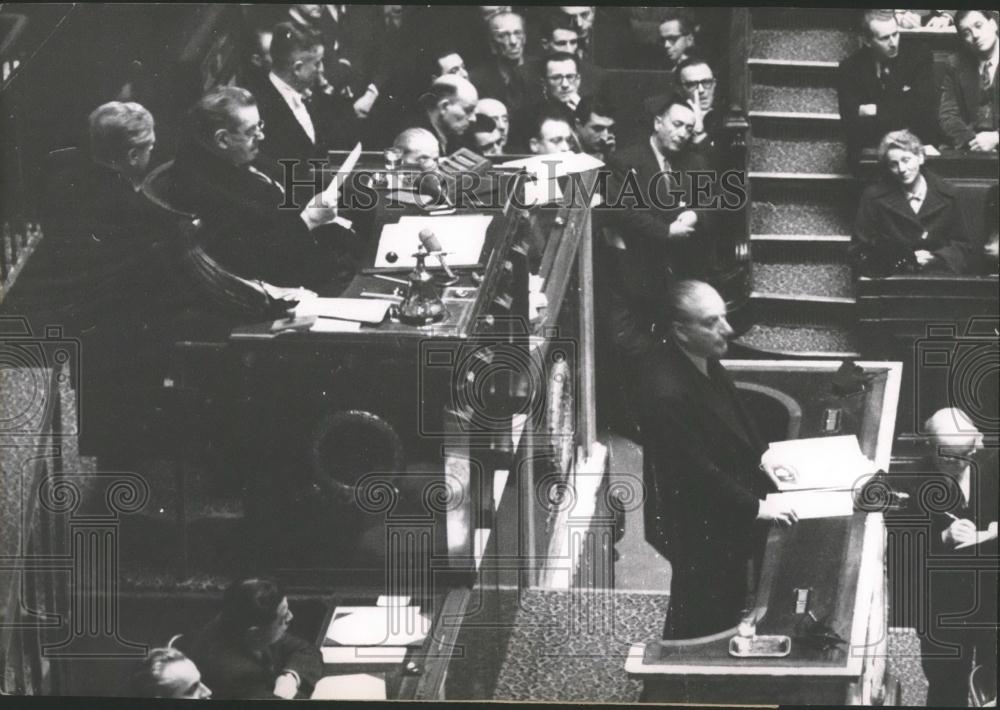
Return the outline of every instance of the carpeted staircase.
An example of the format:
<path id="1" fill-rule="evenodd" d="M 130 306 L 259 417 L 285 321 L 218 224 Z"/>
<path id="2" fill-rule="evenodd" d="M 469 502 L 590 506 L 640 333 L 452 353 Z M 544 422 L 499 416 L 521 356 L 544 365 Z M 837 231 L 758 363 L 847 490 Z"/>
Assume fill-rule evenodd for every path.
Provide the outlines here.
<path id="1" fill-rule="evenodd" d="M 753 260 L 753 291 L 751 299 L 754 325 L 736 341 L 740 349 L 762 356 L 823 357 L 841 358 L 858 355 L 854 294 L 847 256 L 858 188 L 848 171 L 837 106 L 835 74 L 838 63 L 858 46 L 851 26 L 856 10 L 753 9 L 750 68 L 751 92 L 750 116 L 752 129 L 750 180 L 752 201 L 751 240 Z"/>

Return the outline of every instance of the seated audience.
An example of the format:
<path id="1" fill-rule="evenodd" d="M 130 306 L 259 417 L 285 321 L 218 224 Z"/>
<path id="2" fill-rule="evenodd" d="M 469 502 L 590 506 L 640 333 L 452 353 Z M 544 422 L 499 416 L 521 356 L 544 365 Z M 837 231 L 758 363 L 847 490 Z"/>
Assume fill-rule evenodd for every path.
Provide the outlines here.
<path id="1" fill-rule="evenodd" d="M 462 57 L 455 48 L 442 46 L 435 52 L 431 54 L 429 58 L 432 64 L 431 71 L 431 81 L 435 80 L 446 75 L 455 75 L 465 79 L 469 79 L 469 74 L 465 62 Z"/>
<path id="2" fill-rule="evenodd" d="M 616 148 L 615 123 L 611 106 L 600 97 L 588 96 L 581 100 L 574 114 L 574 124 L 583 152 L 599 157 L 602 161 L 607 161 Z"/>
<path id="3" fill-rule="evenodd" d="M 308 180 L 313 171 L 307 160 L 325 160 L 329 150 L 349 148 L 338 141 L 338 133 L 343 133 L 334 114 L 335 108 L 332 98 L 321 92 L 318 82 L 324 63 L 322 38 L 316 32 L 300 31 L 287 22 L 275 26 L 271 47 L 272 69 L 256 95 L 260 114 L 267 132 L 260 145 L 261 160 L 270 176 L 284 183 L 284 170 L 278 160 L 295 160 L 294 174 L 298 180 Z"/>
<path id="4" fill-rule="evenodd" d="M 543 64 L 544 93 L 543 100 L 547 109 L 571 116 L 580 102 L 581 96 L 580 90 L 581 80 L 578 61 L 574 55 L 567 53 L 557 53 L 547 57 Z"/>
<path id="5" fill-rule="evenodd" d="M 471 145 L 472 140 L 470 129 L 479 97 L 475 86 L 467 80 L 455 75 L 445 75 L 432 82 L 429 92 L 421 97 L 421 110 L 417 119 L 411 122 L 411 127 L 422 127 L 431 131 L 438 139 L 441 155 L 449 155 L 460 148 Z"/>
<path id="6" fill-rule="evenodd" d="M 322 236 L 330 236 L 323 227 L 333 222 L 337 215 L 336 205 L 313 204 L 311 191 L 302 201 L 290 200 L 300 209 L 282 209 L 286 196 L 282 187 L 254 165 L 265 135 L 255 99 L 248 91 L 234 87 L 222 87 L 206 95 L 189 111 L 186 129 L 174 165 L 174 201 L 201 218 L 208 241 L 206 251 L 225 268 L 246 279 L 259 279 L 282 285 L 300 285 L 327 291 L 337 269 L 331 244 L 318 240 Z"/>
<path id="7" fill-rule="evenodd" d="M 293 617 L 286 595 L 276 581 L 268 578 L 248 578 L 234 582 L 225 592 L 220 613 L 190 643 L 189 654 L 201 670 L 204 679 L 217 698 L 257 699 L 262 698 L 308 698 L 323 673 L 323 663 L 319 649 L 313 644 L 287 633 Z"/>
<path id="8" fill-rule="evenodd" d="M 481 97 L 494 98 L 504 103 L 510 112 L 515 113 L 530 103 L 537 94 L 536 80 L 530 71 L 535 67 L 525 58 L 526 36 L 522 17 L 515 13 L 507 12 L 493 15 L 488 21 L 491 58 L 471 70 L 470 79 Z"/>
<path id="9" fill-rule="evenodd" d="M 928 682 L 927 705 L 931 707 L 959 707 L 967 705 L 970 673 L 974 662 L 986 668 L 995 678 L 997 645 L 997 577 L 998 469 L 996 451 L 983 448 L 983 437 L 969 417 L 960 409 L 948 408 L 936 411 L 923 426 L 927 435 L 924 471 L 934 477 L 942 504 L 931 507 L 927 554 L 942 562 L 949 562 L 948 567 L 937 565 L 916 591 L 921 604 L 921 618 L 930 622 L 920 635 L 921 663 Z"/>
<path id="10" fill-rule="evenodd" d="M 133 677 L 133 688 L 136 696 L 144 698 L 202 699 L 210 699 L 212 695 L 211 689 L 203 683 L 200 672 L 193 662 L 176 648 L 152 648 Z"/>
<path id="11" fill-rule="evenodd" d="M 998 129 L 999 106 L 997 74 L 999 41 L 997 12 L 993 11 L 961 10 L 954 15 L 961 46 L 959 51 L 950 58 L 944 75 L 939 112 L 940 126 L 952 146 L 978 152 L 996 151 L 1000 140 Z"/>
<path id="12" fill-rule="evenodd" d="M 579 90 L 582 96 L 599 93 L 603 79 L 603 72 L 590 61 L 580 57 L 578 52 L 579 44 L 579 33 L 574 27 L 561 24 L 565 21 L 558 15 L 551 15 L 543 26 L 541 39 L 542 56 L 533 61 L 532 76 L 544 76 L 544 63 L 548 57 L 558 54 L 570 54 L 576 57 L 580 83 Z"/>
<path id="13" fill-rule="evenodd" d="M 574 145 L 575 140 L 571 125 L 565 116 L 561 113 L 544 113 L 535 118 L 534 129 L 529 140 L 529 145 L 531 153 L 538 155 L 556 154 L 571 151 Z"/>
<path id="14" fill-rule="evenodd" d="M 501 102 L 495 99 L 485 98 L 477 102 L 476 111 L 476 116 L 484 116 L 492 120 L 500 134 L 500 139 L 498 144 L 499 152 L 504 153 L 514 152 L 507 149 L 510 127 L 510 117 L 506 106 Z"/>
<path id="15" fill-rule="evenodd" d="M 862 275 L 872 276 L 933 271 L 966 273 L 969 240 L 957 195 L 952 187 L 931 173 L 923 171 L 924 155 L 922 144 L 916 136 L 905 130 L 888 133 L 879 145 L 879 161 L 885 173 L 881 181 L 866 188 L 862 195 L 855 223 L 853 247 Z"/>
<path id="16" fill-rule="evenodd" d="M 862 149 L 875 147 L 888 131 L 908 129 L 928 145 L 937 142 L 937 129 L 935 116 L 936 92 L 933 82 L 933 64 L 930 52 L 922 45 L 911 43 L 901 46 L 898 23 L 890 10 L 869 10 L 863 14 L 860 29 L 862 47 L 840 64 L 838 71 L 838 98 L 840 114 L 848 144 L 849 159 L 853 166 L 859 159 Z"/>
<path id="17" fill-rule="evenodd" d="M 652 330 L 657 301 L 673 281 L 684 278 L 705 277 L 713 250 L 711 213 L 691 210 L 692 172 L 705 170 L 707 166 L 704 156 L 692 147 L 695 114 L 684 96 L 676 95 L 668 98 L 656 113 L 651 134 L 643 141 L 618 151 L 609 162 L 611 177 L 608 182 L 609 201 L 617 201 L 602 213 L 608 247 L 602 277 L 608 288 L 608 336 L 615 344 L 620 362 L 634 364 L 647 353 L 654 342 Z"/>

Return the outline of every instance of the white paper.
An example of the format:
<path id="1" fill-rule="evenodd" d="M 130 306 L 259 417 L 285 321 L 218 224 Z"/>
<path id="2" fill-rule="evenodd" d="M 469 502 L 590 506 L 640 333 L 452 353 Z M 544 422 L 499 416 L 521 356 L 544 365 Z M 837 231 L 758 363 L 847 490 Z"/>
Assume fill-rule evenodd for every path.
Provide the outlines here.
<path id="1" fill-rule="evenodd" d="M 420 644 L 430 631 L 431 621 L 426 615 L 420 614 L 419 607 L 387 607 L 366 606 L 362 607 L 339 607 L 335 609 L 326 637 L 329 641 L 346 646 L 406 646 Z"/>
<path id="2" fill-rule="evenodd" d="M 875 464 L 861 453 L 856 435 L 848 435 L 791 440 L 771 443 L 761 459 L 762 468 L 777 470 L 770 474 L 780 491 L 827 488 L 851 489 L 861 477 L 874 473 L 876 469 Z"/>
<path id="3" fill-rule="evenodd" d="M 324 664 L 388 664 L 401 663 L 405 658 L 407 648 L 396 646 L 321 646 L 321 652 Z"/>
<path id="4" fill-rule="evenodd" d="M 800 519 L 846 516 L 853 514 L 854 509 L 852 490 L 809 490 L 807 491 L 792 491 L 777 493 L 772 493 L 767 496 L 767 501 L 776 501 L 789 504 Z"/>
<path id="5" fill-rule="evenodd" d="M 368 674 L 351 674 L 324 677 L 317 682 L 311 699 L 348 700 L 387 700 L 386 685 L 384 678 Z"/>
<path id="6" fill-rule="evenodd" d="M 561 153 L 541 155 L 510 161 L 503 163 L 497 167 L 523 168 L 530 173 L 542 179 L 549 179 L 587 171 L 598 168 L 604 165 L 603 161 L 586 153 L 563 152 Z"/>
<path id="7" fill-rule="evenodd" d="M 385 319 L 390 303 L 382 299 L 352 298 L 307 298 L 299 302 L 295 309 L 296 317 L 316 316 L 319 320 L 332 318 L 342 320 L 376 324 L 380 323 Z"/>
<path id="8" fill-rule="evenodd" d="M 356 332 L 360 330 L 361 323 L 356 321 L 347 321 L 335 319 L 323 318 L 317 318 L 313 325 L 309 328 L 309 332 L 322 333 Z"/>
<path id="9" fill-rule="evenodd" d="M 383 607 L 389 607 L 410 606 L 411 596 L 402 596 L 380 595 L 376 602 L 376 606 Z"/>
<path id="10" fill-rule="evenodd" d="M 449 267 L 479 265 L 487 230 L 493 218 L 491 215 L 454 215 L 450 216 L 404 216 L 398 223 L 385 225 L 380 236 L 374 267 L 411 268 L 417 263 L 413 255 L 421 245 L 419 234 L 424 229 L 430 229 L 439 241 Z M 439 266 L 438 260 L 432 256 L 426 262 L 429 268 Z M 387 258 L 390 253 L 397 255 L 395 261 Z"/>
<path id="11" fill-rule="evenodd" d="M 314 200 L 314 204 L 336 206 L 338 203 L 338 194 L 347 177 L 354 168 L 362 152 L 362 145 L 359 141 L 339 169 L 334 177 L 323 192 L 317 194 Z"/>

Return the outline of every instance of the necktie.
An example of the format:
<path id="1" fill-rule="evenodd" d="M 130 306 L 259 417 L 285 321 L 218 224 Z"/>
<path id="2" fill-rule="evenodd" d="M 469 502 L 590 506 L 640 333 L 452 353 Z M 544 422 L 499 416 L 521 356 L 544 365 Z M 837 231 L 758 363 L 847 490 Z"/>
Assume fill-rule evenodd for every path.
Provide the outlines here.
<path id="1" fill-rule="evenodd" d="M 992 82 L 991 77 L 992 61 L 990 60 L 983 64 L 981 75 L 981 88 L 986 91 L 990 86 Z"/>

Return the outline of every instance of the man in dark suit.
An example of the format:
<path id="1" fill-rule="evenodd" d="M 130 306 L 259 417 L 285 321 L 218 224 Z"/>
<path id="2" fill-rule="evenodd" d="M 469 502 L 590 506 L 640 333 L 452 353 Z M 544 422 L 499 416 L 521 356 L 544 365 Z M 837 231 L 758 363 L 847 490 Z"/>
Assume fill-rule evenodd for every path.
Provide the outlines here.
<path id="1" fill-rule="evenodd" d="M 923 426 L 927 436 L 926 471 L 935 476 L 926 483 L 946 492 L 935 498 L 948 502 L 924 512 L 930 517 L 929 555 L 938 561 L 918 588 L 924 632 L 920 637 L 923 669 L 928 680 L 927 706 L 936 707 L 965 706 L 968 695 L 968 679 L 974 661 L 995 677 L 997 644 L 997 574 L 998 464 L 995 450 L 983 450 L 983 436 L 961 409 L 948 408 L 937 411 Z M 950 561 L 946 567 L 939 563 Z"/>
<path id="2" fill-rule="evenodd" d="M 129 447 L 139 440 L 138 431 L 150 392 L 161 388 L 165 369 L 163 342 L 169 335 L 169 319 L 182 305 L 185 295 L 175 280 L 176 254 L 172 248 L 173 221 L 164 218 L 139 192 L 156 142 L 153 116 L 145 107 L 133 102 L 109 102 L 98 107 L 89 116 L 89 151 L 79 152 L 50 178 L 45 197 L 44 236 L 2 304 L 4 313 L 27 317 L 36 336 L 47 326 L 61 326 L 66 336 L 79 339 L 82 363 L 79 384 L 82 408 L 81 454 L 100 457 L 102 467 L 126 466 L 134 463 Z"/>
<path id="3" fill-rule="evenodd" d="M 997 151 L 1000 138 L 998 131 L 998 115 L 1000 111 L 1000 96 L 998 92 L 997 67 L 1000 60 L 1000 42 L 998 38 L 998 20 L 996 11 L 963 10 L 956 13 L 955 22 L 964 48 L 950 59 L 943 80 L 939 116 L 941 128 L 953 146 L 979 152 Z"/>
<path id="4" fill-rule="evenodd" d="M 222 87 L 206 95 L 189 112 L 187 129 L 173 167 L 174 179 L 172 200 L 184 209 L 200 217 L 207 242 L 205 251 L 225 268 L 246 279 L 259 279 L 283 286 L 303 285 L 327 292 L 338 268 L 329 240 L 328 227 L 337 217 L 336 205 L 317 204 L 311 200 L 312 194 L 289 200 L 295 209 L 278 208 L 287 201 L 283 188 L 254 165 L 264 134 L 256 101 L 247 90 L 234 87 Z"/>
<path id="5" fill-rule="evenodd" d="M 935 117 L 937 101 L 931 53 L 922 45 L 909 44 L 901 47 L 899 29 L 892 11 L 870 10 L 864 13 L 860 29 L 863 47 L 842 62 L 838 70 L 838 98 L 840 114 L 848 145 L 849 159 L 853 166 L 858 161 L 863 148 L 874 147 L 887 132 L 906 128 L 917 135 L 924 143 L 933 144 L 939 139 Z"/>
<path id="6" fill-rule="evenodd" d="M 319 81 L 324 65 L 324 49 L 321 36 L 314 32 L 298 30 L 289 23 L 280 23 L 274 27 L 270 49 L 272 68 L 255 97 L 266 129 L 266 135 L 261 144 L 260 162 L 271 177 L 285 184 L 285 167 L 278 161 L 295 160 L 293 175 L 300 181 L 308 180 L 313 171 L 309 159 L 326 160 L 328 150 L 350 148 L 338 139 L 345 131 L 339 130 L 349 117 L 343 116 L 339 122 L 335 115 L 335 98 L 320 91 Z"/>
<path id="7" fill-rule="evenodd" d="M 489 38 L 492 55 L 490 59 L 474 67 L 470 73 L 470 80 L 475 86 L 480 97 L 496 99 L 504 103 L 512 114 L 516 114 L 538 95 L 537 77 L 531 73 L 534 67 L 525 57 L 526 36 L 522 17 L 516 13 L 506 12 L 492 16 L 489 20 Z"/>
<path id="8" fill-rule="evenodd" d="M 566 22 L 563 15 L 552 13 L 543 26 L 540 40 L 543 56 L 529 61 L 532 66 L 531 72 L 532 76 L 544 77 L 544 62 L 552 55 L 568 53 L 576 57 L 577 68 L 580 78 L 578 90 L 581 96 L 599 94 L 603 80 L 603 71 L 589 60 L 581 58 L 579 52 L 579 34 L 577 29 Z"/>
<path id="9" fill-rule="evenodd" d="M 656 113 L 652 133 L 647 140 L 619 151 L 609 160 L 608 207 L 601 212 L 607 235 L 602 268 L 609 289 L 606 327 L 622 361 L 635 363 L 654 343 L 652 332 L 656 305 L 672 281 L 682 278 L 703 278 L 709 273 L 712 248 L 712 216 L 710 211 L 696 210 L 691 172 L 706 170 L 706 158 L 691 147 L 695 116 L 685 97 L 675 95 L 668 98 Z"/>
<path id="10" fill-rule="evenodd" d="M 666 296 L 660 320 L 664 327 L 664 337 L 642 362 L 643 385 L 640 405 L 646 491 L 645 518 L 647 540 L 672 563 L 670 606 L 663 637 L 684 638 L 703 636 L 736 626 L 747 595 L 748 561 L 762 556 L 767 524 L 791 525 L 798 519 L 793 508 L 765 498 L 777 488 L 759 464 L 765 449 L 730 377 L 718 359 L 724 355 L 733 331 L 726 319 L 726 304 L 714 289 L 703 282 L 684 280 L 675 284 Z"/>
<path id="11" fill-rule="evenodd" d="M 324 671 L 320 650 L 314 645 L 287 632 L 293 616 L 284 592 L 275 581 L 267 578 L 248 578 L 233 583 L 225 592 L 222 611 L 183 649 L 198 666 L 205 684 L 211 687 L 215 698 L 274 699 L 308 698 Z"/>
<path id="12" fill-rule="evenodd" d="M 967 271 L 970 256 L 969 237 L 956 192 L 952 187 L 931 173 L 922 171 L 924 156 L 921 140 L 906 130 L 888 133 L 879 145 L 879 160 L 886 173 L 885 179 L 866 188 L 862 195 L 855 223 L 853 247 L 860 271 L 866 275 L 881 276 L 899 272 L 926 272 L 941 271 L 961 274 Z"/>

